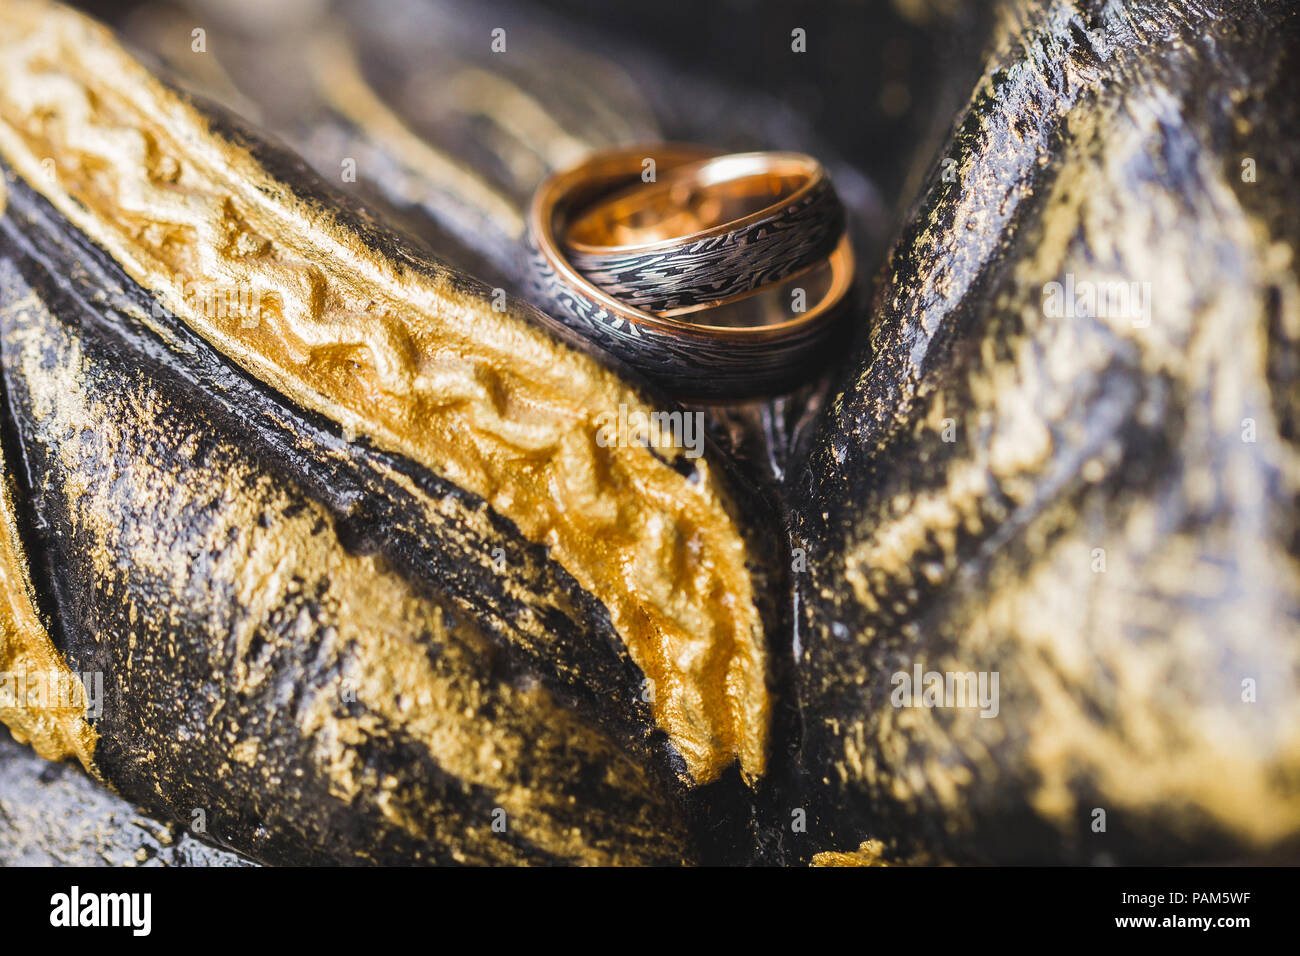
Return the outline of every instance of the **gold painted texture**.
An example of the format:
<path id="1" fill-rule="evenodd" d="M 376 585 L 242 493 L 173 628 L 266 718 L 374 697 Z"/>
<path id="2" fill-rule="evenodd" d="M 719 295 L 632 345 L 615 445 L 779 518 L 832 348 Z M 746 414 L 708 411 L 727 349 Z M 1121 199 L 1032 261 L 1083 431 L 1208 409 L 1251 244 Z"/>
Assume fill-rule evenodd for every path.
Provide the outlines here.
<path id="1" fill-rule="evenodd" d="M 97 737 L 84 712 L 85 689 L 54 645 L 37 610 L 33 588 L 17 526 L 9 468 L 0 449 L 0 676 L 6 687 L 0 698 L 0 719 L 19 742 L 28 744 L 41 756 L 51 760 L 77 759 L 89 771 L 93 770 L 92 761 Z"/>
<path id="2" fill-rule="evenodd" d="M 769 720 L 764 642 L 737 505 L 706 455 L 686 478 L 672 467 L 682 450 L 598 446 L 598 421 L 621 406 L 647 410 L 647 399 L 594 359 L 561 343 L 534 323 L 522 304 L 495 311 L 490 291 L 436 264 L 379 245 L 330 205 L 301 195 L 268 171 L 250 149 L 215 130 L 207 114 L 150 74 L 100 25 L 58 4 L 13 0 L 0 7 L 0 153 L 18 173 L 221 353 L 295 402 L 481 496 L 549 554 L 606 607 L 633 660 L 654 683 L 653 714 L 683 755 L 691 778 L 702 784 L 738 759 L 749 777 L 763 773 Z"/>

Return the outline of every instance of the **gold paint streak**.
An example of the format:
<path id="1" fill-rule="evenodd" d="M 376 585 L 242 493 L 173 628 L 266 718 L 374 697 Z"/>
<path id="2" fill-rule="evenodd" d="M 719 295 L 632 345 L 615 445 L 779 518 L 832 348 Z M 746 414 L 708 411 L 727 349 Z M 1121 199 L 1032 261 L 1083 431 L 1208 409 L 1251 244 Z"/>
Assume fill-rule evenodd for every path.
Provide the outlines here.
<path id="1" fill-rule="evenodd" d="M 1021 321 L 1022 334 L 984 339 L 979 357 L 960 369 L 969 403 L 935 401 L 915 427 L 918 446 L 940 447 L 944 417 L 954 417 L 965 440 L 937 489 L 905 494 L 864 516 L 846 544 L 846 579 L 865 610 L 897 619 L 905 639 L 919 614 L 913 584 L 952 588 L 958 605 L 939 623 L 963 658 L 916 659 L 925 671 L 1001 671 L 1002 717 L 984 721 L 972 710 L 878 707 L 867 722 L 835 728 L 844 748 L 835 770 L 844 780 L 864 780 L 902 802 L 933 800 L 954 832 L 969 824 L 969 791 L 981 782 L 994 785 L 1005 770 L 1009 728 L 1023 729 L 1023 781 L 1040 816 L 1070 832 L 1090 808 L 1076 805 L 1075 784 L 1094 785 L 1110 812 L 1217 825 L 1258 847 L 1300 831 L 1300 796 L 1286 785 L 1300 765 L 1300 707 L 1290 677 L 1300 670 L 1300 630 L 1294 617 L 1300 566 L 1271 524 L 1270 503 L 1300 496 L 1300 455 L 1281 433 L 1268 396 L 1268 294 L 1279 297 L 1278 318 L 1292 335 L 1300 325 L 1300 293 L 1290 255 L 1225 184 L 1213 149 L 1187 177 L 1205 185 L 1197 207 L 1189 211 L 1185 198 L 1152 188 L 1133 192 L 1131 162 L 1161 141 L 1160 120 L 1177 108 L 1155 87 L 1148 102 L 1090 103 L 1064 119 L 1069 129 L 1035 234 L 1020 240 L 1032 251 L 1015 265 L 1014 290 L 995 307 Z M 1092 497 L 1086 487 L 1121 475 L 1120 449 L 1113 440 L 1091 450 L 1071 407 L 1093 401 L 1106 368 L 1120 364 L 1136 382 L 1170 382 L 1181 403 L 1174 456 L 1182 465 L 1164 490 Z M 1149 282 L 1152 316 L 1144 328 L 1127 315 L 1085 320 L 1044 315 L 1043 286 L 1071 272 L 1078 283 Z M 996 566 L 976 588 L 953 587 L 958 533 L 984 536 L 1005 526 L 1007 505 L 1035 516 L 1022 533 L 1028 567 Z M 930 247 L 980 213 L 961 199 L 951 219 L 939 215 L 919 246 Z M 1214 519 L 1193 530 L 1168 530 L 1172 508 L 1163 496 Z M 1126 411 L 1138 423 L 1153 428 L 1158 408 L 1142 404 Z M 1259 703 L 1244 703 L 1237 681 L 1248 676 L 1259 682 Z M 1229 268 L 1218 258 L 1224 248 L 1256 251 Z M 1255 444 L 1239 439 L 1245 414 L 1258 423 Z M 1093 572 L 1092 548 L 1106 549 L 1106 571 Z M 946 263 L 935 255 L 926 284 Z M 1206 223 L 1212 223 L 1216 243 L 1205 243 Z M 894 275 L 895 289 L 916 288 Z"/>
<path id="2" fill-rule="evenodd" d="M 696 461 L 696 480 L 688 481 L 644 449 L 597 447 L 597 420 L 620 407 L 644 408 L 643 398 L 592 359 L 558 343 L 516 308 L 498 314 L 456 276 L 433 265 L 417 270 L 368 245 L 324 207 L 299 201 L 245 150 L 214 135 L 204 114 L 162 85 L 120 48 L 106 29 L 64 7 L 30 0 L 12 0 L 0 9 L 0 154 L 68 219 L 111 253 L 142 287 L 164 294 L 174 311 L 221 352 L 288 397 L 479 495 L 551 555 L 605 606 L 634 661 L 655 684 L 653 713 L 683 754 L 694 780 L 708 783 L 739 755 L 743 771 L 755 777 L 764 771 L 769 718 L 764 641 L 735 505 L 705 459 Z M 254 290 L 260 297 L 260 312 L 212 318 L 196 300 L 193 290 Z M 39 160 L 48 155 L 59 165 L 54 181 L 40 175 Z M 681 450 L 660 449 L 671 460 Z"/>
<path id="3" fill-rule="evenodd" d="M 665 830 L 658 798 L 643 769 L 539 684 L 520 688 L 492 677 L 493 647 L 469 617 L 448 625 L 440 608 L 372 555 L 354 555 L 337 542 L 326 508 L 287 493 L 276 479 L 249 466 L 221 440 L 205 451 L 195 434 L 179 451 L 189 466 L 180 474 L 140 454 L 109 470 L 115 451 L 164 428 L 152 395 L 142 390 L 124 397 L 135 418 L 88 392 L 81 348 L 74 340 L 50 366 L 45 322 L 17 322 L 11 335 L 27 381 L 40 383 L 32 408 L 60 460 L 74 533 L 89 541 L 87 552 L 100 584 L 118 584 L 138 625 L 117 664 L 129 676 L 139 666 L 147 672 L 134 680 L 154 679 L 180 651 L 164 639 L 180 608 L 195 608 L 195 585 L 208 594 L 229 594 L 240 615 L 231 634 L 221 620 L 195 616 L 188 627 L 206 627 L 209 647 L 235 640 L 233 679 L 222 689 L 230 699 L 253 699 L 274 675 L 274 658 L 293 654 L 304 630 L 316 634 L 313 654 L 356 665 L 335 681 L 303 684 L 298 728 L 333 796 L 345 801 L 367 795 L 390 822 L 420 840 L 481 862 L 521 863 L 512 846 L 492 833 L 492 821 L 452 813 L 421 778 L 381 775 L 368 765 L 363 745 L 395 725 L 465 789 L 483 787 L 530 844 L 558 859 L 595 865 L 635 864 L 639 843 L 682 840 L 681 834 Z M 590 807 L 590 831 L 569 824 L 576 816 L 568 784 L 581 767 L 600 767 L 604 785 L 644 796 L 645 817 L 611 819 Z M 124 503 L 163 515 L 163 526 L 190 523 L 196 510 L 208 516 L 200 536 L 185 540 L 190 553 L 204 554 L 207 567 L 198 582 L 188 562 L 177 560 L 176 541 L 146 525 L 125 526 L 116 518 Z M 243 767 L 276 773 L 256 735 L 228 739 L 227 760 L 211 768 L 217 779 L 238 778 Z M 267 623 L 305 591 L 318 609 L 286 634 Z M 339 709 L 343 681 L 355 691 L 359 713 Z M 258 654 L 249 654 L 255 636 L 275 646 Z M 168 755 L 152 753 L 136 759 L 166 765 Z M 144 594 L 129 583 L 140 576 L 151 582 Z M 214 470 L 212 458 L 238 464 Z M 87 470 L 88 459 L 106 466 Z M 130 553 L 129 572 L 120 558 Z M 610 841 L 621 830 L 631 836 Z"/>
<path id="4" fill-rule="evenodd" d="M 849 851 L 827 851 L 814 854 L 809 864 L 812 867 L 909 867 L 947 865 L 922 851 L 911 852 L 900 854 L 895 850 L 891 850 L 883 841 L 876 839 L 868 839 L 861 842 L 857 850 Z"/>
<path id="5" fill-rule="evenodd" d="M 252 123 L 263 124 L 263 114 L 260 104 L 244 95 L 215 50 L 197 56 L 191 47 L 191 30 L 195 24 L 194 10 L 162 0 L 141 5 L 129 12 L 117 27 L 133 47 L 147 50 L 160 58 L 175 76 L 184 78 L 192 88 L 201 90 L 208 100 L 218 103 Z"/>
<path id="6" fill-rule="evenodd" d="M 857 850 L 848 852 L 828 851 L 815 854 L 809 864 L 813 867 L 887 867 L 892 865 L 885 857 L 885 846 L 880 840 L 868 840 L 862 842 Z"/>
<path id="7" fill-rule="evenodd" d="M 1097 542 L 1077 526 L 1029 576 L 1018 594 L 1008 588 L 986 611 L 989 632 L 1016 626 L 1027 648 L 1024 676 L 1041 706 L 1028 754 L 1041 782 L 1034 800 L 1048 819 L 1078 812 L 1070 792 L 1070 779 L 1083 771 L 1122 808 L 1143 808 L 1156 795 L 1172 809 L 1195 811 L 1261 847 L 1300 830 L 1300 799 L 1279 785 L 1279 775 L 1300 765 L 1300 702 L 1271 681 L 1300 670 L 1300 629 L 1292 615 L 1300 566 L 1269 526 L 1262 463 L 1278 475 L 1284 500 L 1300 497 L 1300 457 L 1280 433 L 1267 396 L 1267 289 L 1276 290 L 1282 320 L 1294 329 L 1300 316 L 1300 288 L 1287 260 L 1268 244 L 1267 231 L 1235 198 L 1208 152 L 1198 173 L 1219 243 L 1262 253 L 1231 276 L 1167 193 L 1143 193 L 1141 213 L 1104 199 L 1116 193 L 1108 184 L 1122 181 L 1126 163 L 1156 140 L 1160 102 L 1147 111 L 1127 110 L 1138 121 L 1107 125 L 1101 162 L 1069 156 L 1047 202 L 1055 206 L 1033 256 L 1018 265 L 1018 279 L 1032 289 L 1046 276 L 1074 272 L 1077 281 L 1147 281 L 1152 291 L 1152 324 L 1137 328 L 1125 317 L 1109 319 L 1112 333 L 1133 343 L 1144 377 L 1193 383 L 1209 400 L 1187 402 L 1183 432 L 1183 496 L 1189 508 L 1211 510 L 1218 495 L 1237 501 L 1238 514 L 1188 534 L 1162 536 L 1155 504 L 1139 500 Z M 1112 661 L 1114 714 L 1105 728 L 1090 718 L 1068 686 L 1086 686 L 1098 660 Z M 1168 683 L 1172 673 L 1217 675 L 1229 653 L 1241 659 L 1242 672 L 1204 688 L 1204 698 L 1175 706 Z M 1086 644 L 1061 625 L 1062 611 L 1084 598 L 1089 608 Z M 1123 275 L 1076 261 L 1079 236 L 1102 247 L 1098 259 L 1126 264 Z M 1052 366 L 1058 373 L 1079 361 L 1081 350 L 1058 334 Z M 1239 679 L 1250 675 L 1271 692 L 1256 704 L 1242 703 Z M 1070 142 L 1090 142 L 1104 115 L 1075 120 Z M 1184 594 L 1205 599 L 1205 608 L 1170 614 L 1170 605 Z M 1108 544 L 1106 573 L 1089 572 L 1090 548 Z M 1239 441 L 1245 413 L 1257 419 L 1257 444 Z M 1232 555 L 1235 581 L 1214 561 L 1214 555 Z M 1134 632 L 1165 635 L 1161 641 L 1132 641 Z M 1084 355 L 1088 365 L 1100 365 L 1101 357 Z M 1217 443 L 1240 449 L 1223 455 Z"/>
<path id="8" fill-rule="evenodd" d="M 540 103 L 509 80 L 480 68 L 466 67 L 451 77 L 446 95 L 464 112 L 475 113 L 489 119 L 519 143 L 533 151 L 541 151 L 542 159 L 550 170 L 561 169 L 575 164 L 592 151 L 593 145 L 569 134 L 549 115 Z"/>
<path id="9" fill-rule="evenodd" d="M 0 698 L 0 721 L 8 727 L 17 741 L 30 745 L 41 757 L 55 761 L 75 757 L 89 773 L 97 774 L 92 761 L 98 736 L 86 718 L 84 708 L 73 703 L 78 697 L 85 701 L 85 687 L 55 647 L 36 610 L 34 592 L 16 522 L 11 485 L 12 478 L 0 450 L 0 673 L 10 675 L 10 681 L 23 677 L 23 691 L 31 690 L 26 682 L 40 680 L 48 691 L 61 686 L 68 692 L 56 699 L 49 697 L 38 703 L 18 697 L 11 706 Z M 16 683 L 7 688 L 15 696 L 19 687 Z"/>
<path id="10" fill-rule="evenodd" d="M 439 186 L 442 190 L 460 196 L 497 224 L 505 235 L 522 240 L 525 225 L 522 212 L 503 194 L 471 170 L 435 148 L 411 131 L 404 121 L 378 97 L 366 80 L 350 46 L 333 34 L 322 34 L 312 40 L 308 61 L 318 88 L 332 107 L 345 117 L 381 141 L 408 167 Z"/>

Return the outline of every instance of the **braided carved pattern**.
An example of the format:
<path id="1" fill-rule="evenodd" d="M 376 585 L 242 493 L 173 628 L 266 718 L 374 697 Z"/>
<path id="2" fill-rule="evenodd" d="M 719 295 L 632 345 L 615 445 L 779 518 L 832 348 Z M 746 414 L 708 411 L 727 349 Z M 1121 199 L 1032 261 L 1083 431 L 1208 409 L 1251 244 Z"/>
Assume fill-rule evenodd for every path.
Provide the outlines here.
<path id="1" fill-rule="evenodd" d="M 827 257 L 844 231 L 844 210 L 829 180 L 823 177 L 802 198 L 774 209 L 768 216 L 740 229 L 666 249 L 599 254 L 569 249 L 569 262 L 593 284 L 632 307 L 656 313 L 738 297 L 788 277 Z"/>
<path id="2" fill-rule="evenodd" d="M 805 378 L 825 339 L 830 322 L 813 322 L 782 337 L 747 340 L 704 333 L 670 332 L 642 325 L 615 313 L 574 289 L 550 264 L 529 231 L 524 241 L 531 266 L 529 284 L 535 301 L 585 339 L 625 361 L 658 386 L 681 398 L 734 398 L 774 394 L 785 391 Z"/>

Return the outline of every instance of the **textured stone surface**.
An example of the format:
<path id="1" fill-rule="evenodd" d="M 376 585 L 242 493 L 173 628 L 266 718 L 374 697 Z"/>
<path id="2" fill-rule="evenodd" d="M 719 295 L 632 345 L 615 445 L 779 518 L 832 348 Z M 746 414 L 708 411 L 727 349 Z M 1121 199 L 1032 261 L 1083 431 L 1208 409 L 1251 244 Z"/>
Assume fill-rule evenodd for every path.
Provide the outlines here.
<path id="1" fill-rule="evenodd" d="M 1054 3 L 1006 3 L 986 69 L 880 274 L 873 331 L 790 493 L 799 510 L 795 534 L 810 548 L 797 641 L 804 766 L 825 833 L 843 850 L 877 836 L 963 859 L 1113 861 L 1214 859 L 1293 845 L 1300 828 L 1300 546 L 1296 368 L 1300 310 L 1296 273 L 1296 14 L 1285 5 Z M 1001 707 L 995 719 L 968 708 L 894 707 L 895 674 L 998 671 Z M 1088 287 L 1129 293 L 1129 303 L 1088 304 Z"/>
<path id="2" fill-rule="evenodd" d="M 7 731 L 0 727 L 0 866 L 234 866 L 253 865 L 238 855 L 209 846 L 176 825 L 167 825 L 144 815 L 130 803 L 110 793 L 73 766 L 43 760 L 27 748 L 15 743 Z"/>

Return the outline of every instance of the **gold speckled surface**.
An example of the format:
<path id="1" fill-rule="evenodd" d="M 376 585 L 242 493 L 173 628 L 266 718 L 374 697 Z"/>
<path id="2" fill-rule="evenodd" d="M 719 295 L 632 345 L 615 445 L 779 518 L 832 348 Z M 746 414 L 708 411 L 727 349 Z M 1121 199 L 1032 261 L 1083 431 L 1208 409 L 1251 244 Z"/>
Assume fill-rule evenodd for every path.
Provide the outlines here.
<path id="1" fill-rule="evenodd" d="M 981 439 L 948 467 L 945 484 L 890 503 L 846 554 L 846 578 L 858 602 L 879 612 L 878 593 L 902 594 L 930 567 L 930 587 L 941 587 L 960 572 L 954 559 L 959 534 L 984 534 L 1016 509 L 1035 507 L 1047 480 L 1100 486 L 1122 466 L 1118 439 L 1082 453 L 1069 447 L 1086 441 L 1070 402 L 1084 393 L 1068 384 L 1088 374 L 1101 376 L 1118 352 L 1153 381 L 1166 377 L 1209 389 L 1206 402 L 1187 409 L 1182 493 L 1193 508 L 1224 494 L 1261 507 L 1268 493 L 1254 459 L 1300 490 L 1300 456 L 1279 436 L 1267 408 L 1267 331 L 1261 287 L 1281 292 L 1281 317 L 1300 336 L 1300 296 L 1287 247 L 1262 245 L 1257 274 L 1228 276 L 1174 197 L 1153 191 L 1136 197 L 1117 188 L 1131 156 L 1157 135 L 1158 105 L 1120 117 L 1109 104 L 1078 112 L 1071 122 L 1072 148 L 1054 160 L 1059 171 L 1047 194 L 1035 200 L 1052 210 L 1036 239 L 1036 252 L 1017 263 L 1015 297 L 1004 303 L 1022 322 L 1018 337 L 984 341 L 982 361 L 969 372 L 970 404 L 934 402 L 917 428 L 922 441 L 939 442 L 947 418 Z M 1045 818 L 1066 822 L 1080 813 L 1069 786 L 1080 775 L 1091 780 L 1120 808 L 1140 808 L 1158 797 L 1265 843 L 1300 827 L 1300 802 L 1278 784 L 1277 769 L 1300 761 L 1300 702 L 1270 701 L 1276 725 L 1267 733 L 1240 700 L 1239 677 L 1296 672 L 1300 633 L 1289 613 L 1300 572 L 1284 541 L 1246 523 L 1219 522 L 1190 535 L 1162 533 L 1161 503 L 1134 494 L 1109 514 L 1104 532 L 1091 514 L 1063 502 L 1043 515 L 1032 548 L 1043 555 L 1028 571 L 1006 569 L 962 614 L 960 654 L 925 665 L 941 672 L 1002 668 L 1003 686 L 1038 704 L 1025 756 L 1037 782 L 1032 803 Z M 1147 281 L 1155 292 L 1155 317 L 1145 328 L 1128 316 L 1109 317 L 1109 343 L 1076 319 L 1044 316 L 1040 289 L 1068 274 L 1080 282 Z M 885 714 L 881 742 L 930 739 L 940 753 L 955 738 L 978 769 L 1003 737 L 1002 721 L 914 708 Z M 1259 243 L 1262 231 L 1209 167 L 1204 176 L 1221 241 L 1243 249 Z M 936 758 L 925 766 L 923 787 L 960 818 L 974 774 L 968 765 Z M 1245 666 L 1236 680 L 1224 677 L 1204 688 L 1205 699 L 1178 704 L 1168 676 L 1181 672 L 1211 674 L 1229 633 Z M 1099 662 L 1109 662 L 1108 721 L 1101 723 L 1073 688 L 1091 685 Z M 1197 277 L 1221 275 L 1218 301 L 1198 301 Z M 1235 438 L 1247 413 L 1258 421 L 1259 440 L 1252 445 Z M 959 204 L 952 231 L 965 231 L 965 216 L 986 214 L 973 204 Z M 852 747 L 842 772 L 875 777 L 876 768 L 854 762 Z M 1237 575 L 1250 586 L 1212 611 Z M 1106 547 L 1107 572 L 1093 572 L 1092 549 Z M 1109 271 L 1093 258 L 1101 242 L 1118 266 Z M 1213 568 L 1216 552 L 1241 565 L 1230 573 Z M 1226 462 L 1213 446 L 1226 439 L 1238 445 Z M 1078 475 L 1051 474 L 1079 454 Z M 1168 640 L 1135 642 L 1125 637 L 1138 629 Z M 907 791 L 909 776 L 888 774 L 897 793 Z M 1206 604 L 1182 603 L 1181 594 L 1204 594 Z M 1095 131 L 1105 129 L 1105 149 L 1096 149 Z M 997 774 L 992 762 L 976 773 Z"/>
<path id="2" fill-rule="evenodd" d="M 564 862 L 611 865 L 689 858 L 672 799 L 639 761 L 535 680 L 505 680 L 498 672 L 499 651 L 470 615 L 451 610 L 444 598 L 394 572 L 380 556 L 354 553 L 341 543 L 329 512 L 235 444 L 201 413 L 188 431 L 178 427 L 178 408 L 147 379 L 122 373 L 54 320 L 45 304 L 33 295 L 0 307 L 6 362 L 35 424 L 31 449 L 44 457 L 45 493 L 64 503 L 67 574 L 93 579 L 99 598 L 89 620 L 104 631 L 83 645 L 102 659 L 111 693 L 104 720 L 114 731 L 95 755 L 127 797 L 146 805 L 156 801 L 188 818 L 188 806 L 207 807 L 211 831 L 252 851 L 264 851 L 238 813 L 271 832 L 278 854 L 311 861 L 337 861 L 343 849 L 323 843 L 333 825 L 355 858 L 484 863 Z M 508 834 L 493 830 L 496 809 L 510 822 Z M 588 788 L 592 806 L 577 799 Z"/>
<path id="3" fill-rule="evenodd" d="M 893 833 L 934 825 L 924 838 L 1000 860 L 1019 852 L 1117 860 L 1149 836 L 1157 851 L 1179 853 L 1210 831 L 1241 853 L 1275 845 L 1300 833 L 1300 563 L 1295 552 L 1300 450 L 1285 417 L 1296 382 L 1274 379 L 1269 366 L 1300 341 L 1300 303 L 1293 242 L 1268 219 L 1276 184 L 1242 182 L 1240 156 L 1210 133 L 1239 100 L 1276 94 L 1265 58 L 1249 65 L 1257 71 L 1258 90 L 1247 85 L 1245 34 L 1208 53 L 1219 27 L 1195 4 L 1175 12 L 1150 44 L 1128 35 L 1148 28 L 1110 6 L 1092 23 L 1071 2 L 1001 4 L 1001 27 L 983 76 L 934 171 L 920 209 L 885 264 L 872 355 L 836 403 L 837 430 L 815 454 L 840 521 L 826 532 L 841 563 L 814 566 L 812 665 L 803 674 L 816 769 L 839 808 L 892 813 Z M 939 672 L 999 672 L 1001 707 L 987 720 L 974 707 L 893 707 L 889 674 L 916 666 Z M 1150 313 L 1056 314 L 1045 305 L 1049 282 L 1146 283 Z M 1124 843 L 1092 828 L 1094 809 L 1128 831 Z M 870 811 L 842 844 L 882 831 Z"/>
<path id="4" fill-rule="evenodd" d="M 763 772 L 768 720 L 764 640 L 733 502 L 706 458 L 695 463 L 696 480 L 688 480 L 644 449 L 597 447 L 595 420 L 618 406 L 644 407 L 644 399 L 590 358 L 562 345 L 527 321 L 516 305 L 496 313 L 489 298 L 433 264 L 416 267 L 377 251 L 320 205 L 299 202 L 244 149 L 213 134 L 206 116 L 165 87 L 123 52 L 106 29 L 57 5 L 16 0 L 0 10 L 0 153 L 29 183 L 224 354 L 296 402 L 480 495 L 550 554 L 605 606 L 637 665 L 656 683 L 653 713 L 682 753 L 693 779 L 707 783 L 738 756 L 748 775 Z M 234 289 L 256 305 L 217 319 L 195 304 L 198 293 Z"/>
<path id="5" fill-rule="evenodd" d="M 29 678 L 41 680 L 48 689 L 62 682 L 80 687 L 80 677 L 72 672 L 51 641 L 36 608 L 29 571 L 16 524 L 10 473 L 0 448 L 0 671 L 15 682 L 9 689 L 13 706 L 6 700 L 0 700 L 0 721 L 9 727 L 17 740 L 28 744 L 46 759 L 59 760 L 75 757 L 87 770 L 91 770 L 97 735 L 74 698 L 78 692 L 65 693 L 58 699 L 39 700 L 28 695 L 25 701 L 19 694 L 19 686 L 26 692 Z M 23 684 L 15 683 L 21 674 Z"/>
<path id="6" fill-rule="evenodd" d="M 868 840 L 862 842 L 857 850 L 845 852 L 833 851 L 822 852 L 814 855 L 810 864 L 814 867 L 886 867 L 891 865 L 885 856 L 885 849 L 882 843 L 876 840 Z"/>

